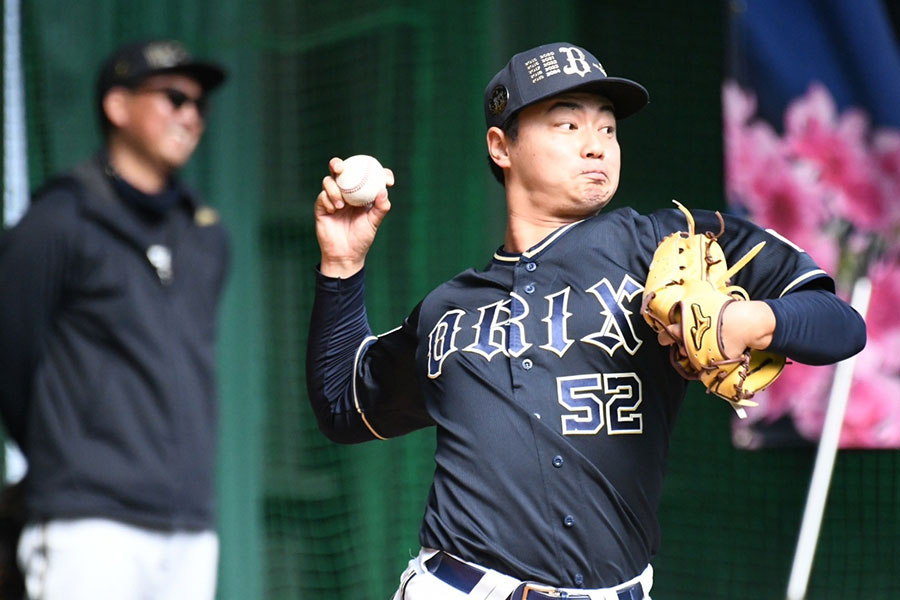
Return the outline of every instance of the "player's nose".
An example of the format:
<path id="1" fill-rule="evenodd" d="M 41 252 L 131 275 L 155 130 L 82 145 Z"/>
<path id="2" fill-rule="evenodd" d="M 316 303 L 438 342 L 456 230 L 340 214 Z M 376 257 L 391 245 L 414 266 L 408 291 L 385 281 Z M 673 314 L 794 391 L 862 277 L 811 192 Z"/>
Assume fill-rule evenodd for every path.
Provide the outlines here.
<path id="1" fill-rule="evenodd" d="M 182 122 L 194 129 L 202 130 L 205 123 L 205 116 L 202 110 L 195 104 L 185 105 L 180 108 L 178 115 L 182 120 Z"/>
<path id="2" fill-rule="evenodd" d="M 586 158 L 602 158 L 605 156 L 607 140 L 603 139 L 602 135 L 599 131 L 594 131 L 589 128 L 583 130 L 582 143 L 582 156 Z"/>

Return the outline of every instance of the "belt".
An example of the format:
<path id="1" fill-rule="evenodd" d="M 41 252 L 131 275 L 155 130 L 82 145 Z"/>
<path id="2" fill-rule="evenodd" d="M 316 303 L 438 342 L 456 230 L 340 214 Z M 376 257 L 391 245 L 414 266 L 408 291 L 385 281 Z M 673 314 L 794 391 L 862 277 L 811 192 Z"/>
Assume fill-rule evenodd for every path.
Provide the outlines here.
<path id="1" fill-rule="evenodd" d="M 460 560 L 440 550 L 423 563 L 430 573 L 445 583 L 467 594 L 471 592 L 487 572 Z M 522 582 L 513 591 L 506 600 L 590 600 L 597 597 L 595 593 L 593 597 L 587 589 L 581 593 L 556 588 L 531 582 Z M 618 600 L 640 600 L 644 598 L 643 587 L 639 581 L 621 589 L 608 590 L 608 594 L 613 592 Z"/>

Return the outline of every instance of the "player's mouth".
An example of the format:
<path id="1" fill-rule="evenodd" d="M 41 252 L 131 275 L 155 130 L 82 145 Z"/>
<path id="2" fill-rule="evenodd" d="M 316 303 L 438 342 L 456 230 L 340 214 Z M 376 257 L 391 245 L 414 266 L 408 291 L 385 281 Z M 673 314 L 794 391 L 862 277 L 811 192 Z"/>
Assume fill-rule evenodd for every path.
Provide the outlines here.
<path id="1" fill-rule="evenodd" d="M 180 125 L 172 125 L 168 131 L 169 139 L 181 149 L 192 150 L 197 144 L 199 140 L 199 135 L 190 129 Z"/>
<path id="2" fill-rule="evenodd" d="M 588 179 L 598 183 L 605 182 L 609 179 L 605 171 L 599 170 L 587 170 L 581 172 L 581 175 L 587 177 Z"/>

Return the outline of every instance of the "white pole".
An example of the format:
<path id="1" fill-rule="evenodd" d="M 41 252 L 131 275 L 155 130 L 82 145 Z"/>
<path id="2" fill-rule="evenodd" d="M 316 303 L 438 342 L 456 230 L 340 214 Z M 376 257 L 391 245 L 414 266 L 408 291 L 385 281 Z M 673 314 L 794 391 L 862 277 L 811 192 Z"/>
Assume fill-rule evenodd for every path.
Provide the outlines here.
<path id="1" fill-rule="evenodd" d="M 787 600 L 803 600 L 806 596 L 807 588 L 839 442 L 840 434 L 849 397 L 856 355 L 838 363 L 836 368 L 821 437 L 818 448 L 806 504 L 787 590 Z M 862 277 L 855 282 L 851 297 L 851 305 L 865 318 L 871 293 L 871 281 L 866 277 Z"/>
<path id="2" fill-rule="evenodd" d="M 29 201 L 29 190 L 27 170 L 27 150 L 24 93 L 24 82 L 21 59 L 20 0 L 4 0 L 4 55 L 3 74 L 4 98 L 4 225 L 10 226 L 16 223 L 26 211 Z"/>
<path id="3" fill-rule="evenodd" d="M 26 211 L 29 203 L 29 194 L 24 88 L 24 79 L 22 74 L 20 0 L 4 0 L 3 40 L 3 83 L 4 95 L 3 145 L 4 177 L 3 204 L 3 220 L 6 227 L 14 225 Z M 7 441 L 5 451 L 5 473 L 7 481 L 16 481 L 23 476 L 27 467 L 24 456 L 15 444 Z"/>

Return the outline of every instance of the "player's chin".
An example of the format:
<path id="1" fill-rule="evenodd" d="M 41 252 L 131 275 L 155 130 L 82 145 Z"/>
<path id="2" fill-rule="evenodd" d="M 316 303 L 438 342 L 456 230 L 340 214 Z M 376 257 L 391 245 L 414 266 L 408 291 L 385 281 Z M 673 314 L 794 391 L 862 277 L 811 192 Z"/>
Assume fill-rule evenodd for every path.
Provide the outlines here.
<path id="1" fill-rule="evenodd" d="M 589 192 L 583 195 L 582 203 L 586 213 L 594 213 L 604 208 L 608 204 L 612 197 L 612 193 L 595 191 L 593 192 Z"/>
<path id="2" fill-rule="evenodd" d="M 185 166 L 191 157 L 196 147 L 196 144 L 176 144 L 166 150 L 162 155 L 162 159 L 170 169 L 179 169 Z"/>
<path id="3" fill-rule="evenodd" d="M 562 217 L 569 221 L 578 221 L 589 218 L 597 214 L 604 208 L 605 203 L 590 202 L 584 201 L 568 207 L 559 211 L 558 216 Z"/>
<path id="4" fill-rule="evenodd" d="M 605 206 L 610 200 L 615 193 L 616 187 L 610 182 L 605 180 L 601 182 L 592 182 L 581 187 L 581 194 L 582 199 L 585 203 L 595 205 L 599 207 Z"/>
<path id="5" fill-rule="evenodd" d="M 161 143 L 160 151 L 164 156 L 167 161 L 178 167 L 183 166 L 189 160 L 199 143 L 200 138 L 197 134 L 183 130 L 179 130 L 176 134 L 171 134 Z"/>

